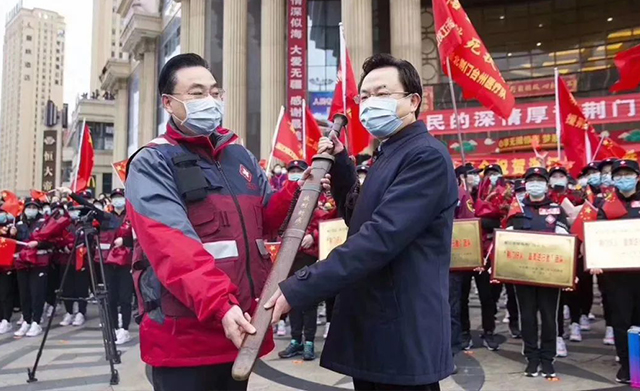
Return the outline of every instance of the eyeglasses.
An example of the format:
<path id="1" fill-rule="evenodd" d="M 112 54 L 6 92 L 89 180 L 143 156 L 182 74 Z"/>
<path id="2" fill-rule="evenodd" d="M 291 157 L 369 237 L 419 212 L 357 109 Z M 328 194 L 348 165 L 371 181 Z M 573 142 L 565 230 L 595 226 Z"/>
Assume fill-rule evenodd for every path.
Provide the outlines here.
<path id="1" fill-rule="evenodd" d="M 388 92 L 384 91 L 386 92 L 379 92 L 372 94 L 365 94 L 363 93 L 355 97 L 354 100 L 356 104 L 359 104 L 364 102 L 371 97 L 380 98 L 388 98 L 392 96 L 393 95 L 403 95 L 403 97 L 405 97 L 409 95 L 411 95 L 411 93 L 405 92 Z"/>
<path id="2" fill-rule="evenodd" d="M 203 99 L 209 96 L 215 99 L 219 100 L 223 100 L 226 92 L 223 88 L 215 88 L 211 89 L 208 93 L 203 91 L 196 91 L 184 93 L 174 93 L 169 95 L 187 96 L 191 100 Z"/>

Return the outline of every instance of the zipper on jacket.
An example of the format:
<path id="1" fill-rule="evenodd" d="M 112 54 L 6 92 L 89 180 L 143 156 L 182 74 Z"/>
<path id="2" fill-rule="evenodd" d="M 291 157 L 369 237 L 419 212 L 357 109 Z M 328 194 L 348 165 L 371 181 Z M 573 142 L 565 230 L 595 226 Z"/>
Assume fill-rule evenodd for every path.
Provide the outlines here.
<path id="1" fill-rule="evenodd" d="M 238 212 L 242 228 L 243 235 L 245 243 L 246 259 L 246 271 L 249 281 L 251 293 L 252 298 L 256 298 L 254 283 L 251 273 L 250 258 L 250 250 L 248 237 L 244 219 L 243 214 L 236 195 L 231 187 L 219 161 L 215 160 L 215 164 L 217 168 L 220 172 L 223 179 L 232 197 L 234 203 Z"/>

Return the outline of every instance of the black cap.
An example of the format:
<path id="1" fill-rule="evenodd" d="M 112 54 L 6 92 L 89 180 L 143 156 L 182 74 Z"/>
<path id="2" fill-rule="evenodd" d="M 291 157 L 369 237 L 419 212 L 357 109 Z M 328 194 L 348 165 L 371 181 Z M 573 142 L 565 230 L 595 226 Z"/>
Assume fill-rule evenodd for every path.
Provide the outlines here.
<path id="1" fill-rule="evenodd" d="M 465 165 L 461 165 L 455 168 L 455 174 L 458 178 L 460 175 L 472 173 L 476 170 L 474 166 L 470 163 L 466 163 Z"/>
<path id="2" fill-rule="evenodd" d="M 490 164 L 485 167 L 483 171 L 484 175 L 486 175 L 488 170 L 492 170 L 497 171 L 501 176 L 503 173 L 503 171 L 501 166 L 497 164 Z"/>
<path id="3" fill-rule="evenodd" d="M 297 169 L 305 170 L 308 168 L 308 164 L 305 161 L 301 160 L 293 160 L 288 163 L 286 168 L 287 170 L 288 171 L 294 168 L 299 168 Z"/>
<path id="4" fill-rule="evenodd" d="M 113 190 L 110 195 L 110 198 L 114 198 L 116 196 L 120 196 L 124 197 L 125 196 L 123 188 L 117 188 Z"/>
<path id="5" fill-rule="evenodd" d="M 92 191 L 88 189 L 78 193 L 79 196 L 86 199 L 90 199 L 94 198 L 93 195 Z"/>
<path id="6" fill-rule="evenodd" d="M 626 160 L 616 160 L 613 164 L 612 170 L 612 174 L 616 174 L 614 173 L 622 169 L 629 169 L 633 171 L 637 174 L 640 175 L 640 168 L 638 162 L 633 160 L 629 160 L 625 159 Z"/>
<path id="7" fill-rule="evenodd" d="M 542 167 L 531 167 L 525 172 L 524 179 L 526 182 L 530 177 L 534 176 L 538 176 L 543 177 L 547 182 L 549 179 L 549 175 L 546 169 Z"/>
<path id="8" fill-rule="evenodd" d="M 606 159 L 598 163 L 598 170 L 600 171 L 607 165 L 612 165 L 619 159 L 610 157 L 611 158 L 606 158 Z"/>
<path id="9" fill-rule="evenodd" d="M 368 165 L 362 164 L 363 165 L 359 165 L 356 169 L 356 172 L 359 173 L 368 173 L 369 167 Z"/>
<path id="10" fill-rule="evenodd" d="M 32 197 L 26 197 L 24 201 L 24 206 L 25 208 L 30 205 L 33 205 L 39 208 L 41 207 L 41 205 L 39 201 Z"/>
<path id="11" fill-rule="evenodd" d="M 590 170 L 594 170 L 599 171 L 598 164 L 599 166 L 599 162 L 594 162 L 596 161 L 588 163 L 585 167 L 582 168 L 581 173 L 582 176 L 586 175 L 586 173 Z"/>
<path id="12" fill-rule="evenodd" d="M 525 182 L 523 179 L 516 179 L 514 183 L 514 190 L 517 192 L 522 191 L 526 191 Z"/>
<path id="13" fill-rule="evenodd" d="M 568 176 L 568 172 L 566 168 L 562 166 L 558 165 L 555 165 L 549 169 L 548 172 L 549 176 L 556 172 L 560 172 L 566 176 Z"/>
<path id="14" fill-rule="evenodd" d="M 53 210 L 57 208 L 63 208 L 64 210 L 64 204 L 63 204 L 60 202 L 54 202 L 50 204 L 51 209 Z"/>

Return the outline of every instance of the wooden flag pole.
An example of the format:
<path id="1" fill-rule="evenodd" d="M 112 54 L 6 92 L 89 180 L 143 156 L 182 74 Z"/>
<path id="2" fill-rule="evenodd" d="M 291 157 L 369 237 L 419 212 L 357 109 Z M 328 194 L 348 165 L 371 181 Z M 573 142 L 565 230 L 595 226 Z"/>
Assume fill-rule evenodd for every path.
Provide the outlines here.
<path id="1" fill-rule="evenodd" d="M 458 141 L 460 146 L 460 150 L 462 161 L 463 167 L 466 163 L 466 159 L 460 125 L 460 119 L 458 111 L 457 106 L 454 87 L 453 82 L 451 69 L 450 64 L 450 60 L 448 57 L 446 60 L 447 67 L 450 91 L 453 107 L 457 132 Z"/>
<path id="2" fill-rule="evenodd" d="M 284 106 L 281 106 L 281 108 L 277 122 L 273 138 L 271 151 L 270 154 L 267 164 L 266 169 L 268 175 L 268 171 L 269 172 L 273 158 L 275 148 L 277 141 L 281 123 L 284 116 L 284 112 L 285 108 Z"/>

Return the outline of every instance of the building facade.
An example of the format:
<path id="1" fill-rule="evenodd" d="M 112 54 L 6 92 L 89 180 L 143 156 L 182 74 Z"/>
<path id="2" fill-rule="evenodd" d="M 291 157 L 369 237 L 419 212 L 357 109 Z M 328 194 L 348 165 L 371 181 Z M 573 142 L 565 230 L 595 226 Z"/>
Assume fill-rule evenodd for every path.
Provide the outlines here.
<path id="1" fill-rule="evenodd" d="M 454 158 L 463 147 L 476 163 L 499 162 L 516 176 L 522 169 L 522 160 L 534 155 L 525 141 L 537 135 L 543 148 L 553 149 L 553 92 L 548 80 L 557 66 L 578 99 L 582 99 L 599 133 L 606 131 L 633 148 L 640 115 L 640 103 L 634 93 L 612 98 L 607 91 L 618 76 L 612 61 L 615 54 L 640 42 L 640 9 L 634 0 L 465 0 L 464 7 L 498 66 L 516 94 L 518 107 L 512 119 L 491 118 L 477 102 L 464 100 L 456 86 L 456 95 L 465 125 L 465 142 L 461 147 L 454 138 L 451 126 L 451 99 L 436 47 L 431 0 L 113 0 L 122 24 L 119 44 L 129 59 L 112 58 L 107 61 L 100 76 L 102 88 L 115 95 L 114 144 L 114 161 L 124 159 L 145 143 L 163 132 L 168 117 L 162 108 L 156 90 L 158 72 L 168 59 L 178 53 L 193 52 L 202 55 L 209 63 L 213 74 L 226 91 L 224 125 L 236 132 L 255 156 L 268 157 L 280 106 L 286 106 L 295 120 L 294 101 L 289 98 L 292 78 L 300 76 L 291 57 L 291 39 L 299 39 L 296 29 L 306 31 L 303 85 L 307 104 L 317 118 L 326 119 L 336 83 L 340 56 L 339 22 L 343 22 L 347 44 L 356 76 L 360 75 L 360 66 L 371 54 L 385 52 L 409 60 L 420 72 L 424 86 L 422 118 L 436 136 L 449 146 Z"/>
<path id="2" fill-rule="evenodd" d="M 12 190 L 23 196 L 28 194 L 31 189 L 42 189 L 60 184 L 59 166 L 60 168 L 61 121 L 56 112 L 63 108 L 63 81 L 65 38 L 65 19 L 57 13 L 41 9 L 27 9 L 18 4 L 14 10 L 8 14 L 5 24 L 5 33 L 3 55 L 3 76 L 0 139 L 0 188 Z M 56 118 L 50 118 L 47 127 L 46 110 L 49 100 L 58 108 L 49 110 Z"/>

